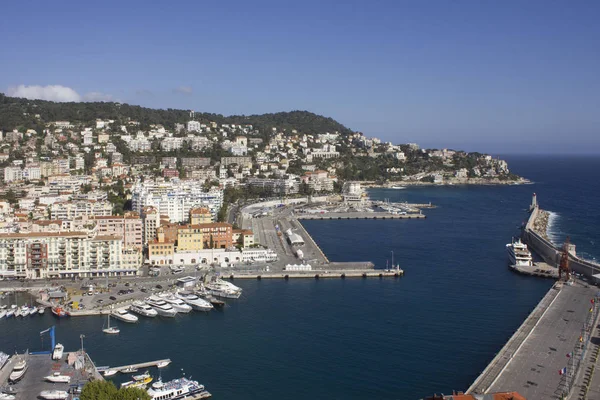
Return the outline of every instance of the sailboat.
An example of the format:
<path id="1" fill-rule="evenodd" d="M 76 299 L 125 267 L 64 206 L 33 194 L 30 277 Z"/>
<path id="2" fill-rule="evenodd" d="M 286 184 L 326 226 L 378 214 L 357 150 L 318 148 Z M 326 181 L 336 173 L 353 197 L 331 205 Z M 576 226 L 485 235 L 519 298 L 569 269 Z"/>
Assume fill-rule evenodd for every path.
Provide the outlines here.
<path id="1" fill-rule="evenodd" d="M 117 327 L 113 326 L 112 328 L 110 325 L 110 314 L 108 314 L 107 317 L 107 328 L 104 328 L 102 331 L 107 334 L 118 334 L 120 331 Z"/>
<path id="2" fill-rule="evenodd" d="M 395 252 L 391 251 L 391 270 L 398 270 L 400 269 L 400 265 L 394 265 L 394 253 Z"/>

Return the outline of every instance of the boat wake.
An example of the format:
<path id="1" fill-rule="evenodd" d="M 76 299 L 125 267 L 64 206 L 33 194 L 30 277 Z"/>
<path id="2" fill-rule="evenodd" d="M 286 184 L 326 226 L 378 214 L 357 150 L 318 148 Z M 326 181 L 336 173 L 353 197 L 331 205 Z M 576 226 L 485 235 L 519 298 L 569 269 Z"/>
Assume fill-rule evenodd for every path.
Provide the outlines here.
<path id="1" fill-rule="evenodd" d="M 552 211 L 548 211 L 549 216 L 548 217 L 547 233 L 550 240 L 553 244 L 558 245 L 562 244 L 562 232 L 556 227 L 558 226 L 559 214 Z"/>

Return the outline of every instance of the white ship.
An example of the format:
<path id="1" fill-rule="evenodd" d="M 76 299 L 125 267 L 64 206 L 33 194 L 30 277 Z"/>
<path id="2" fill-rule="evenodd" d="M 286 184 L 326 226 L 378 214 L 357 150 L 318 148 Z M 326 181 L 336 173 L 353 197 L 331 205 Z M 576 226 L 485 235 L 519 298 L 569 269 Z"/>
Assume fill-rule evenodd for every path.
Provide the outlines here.
<path id="1" fill-rule="evenodd" d="M 240 297 L 242 293 L 242 289 L 236 286 L 229 282 L 218 279 L 205 285 L 206 290 L 211 294 L 219 297 L 228 298 L 232 298 L 236 299 Z"/>
<path id="2" fill-rule="evenodd" d="M 191 305 L 186 304 L 186 302 L 179 298 L 173 295 L 161 295 L 160 297 L 166 302 L 170 304 L 175 310 L 176 311 L 182 313 L 188 313 L 193 310 L 192 309 Z"/>
<path id="3" fill-rule="evenodd" d="M 200 384 L 196 381 L 189 380 L 185 378 L 181 378 L 163 383 L 161 379 L 154 383 L 151 388 L 147 391 L 153 400 L 167 400 L 190 399 L 202 399 L 211 397 L 210 393 L 206 391 L 204 385 Z"/>
<path id="4" fill-rule="evenodd" d="M 203 299 L 192 293 L 188 292 L 180 292 L 176 294 L 176 296 L 191 306 L 194 310 L 201 311 L 210 311 L 214 308 L 211 303 Z"/>
<path id="5" fill-rule="evenodd" d="M 14 395 L 7 393 L 0 393 L 0 400 L 14 400 L 16 399 L 15 395 Z"/>
<path id="6" fill-rule="evenodd" d="M 28 367 L 26 361 L 27 360 L 22 359 L 21 360 L 17 362 L 14 366 L 12 371 L 9 377 L 9 381 L 13 383 L 17 382 L 22 379 L 26 372 Z"/>
<path id="7" fill-rule="evenodd" d="M 40 393 L 39 396 L 40 397 L 47 400 L 63 400 L 67 399 L 69 395 L 66 391 L 56 390 L 45 390 Z"/>
<path id="8" fill-rule="evenodd" d="M 57 383 L 70 383 L 71 377 L 67 375 L 63 375 L 59 372 L 56 372 L 52 375 L 44 377 L 44 379 L 50 382 Z"/>
<path id="9" fill-rule="evenodd" d="M 165 317 L 176 317 L 177 312 L 171 305 L 165 302 L 162 298 L 155 296 L 151 296 L 146 299 L 146 301 L 149 305 L 157 311 L 158 315 Z"/>
<path id="10" fill-rule="evenodd" d="M 129 309 L 133 312 L 140 315 L 147 317 L 155 317 L 158 315 L 157 311 L 144 302 L 142 301 L 134 301 L 130 307 Z"/>
<path id="11" fill-rule="evenodd" d="M 64 350 L 64 346 L 62 344 L 58 343 L 57 345 L 56 343 L 54 350 L 53 349 L 52 359 L 55 360 L 59 360 L 62 358 Z"/>
<path id="12" fill-rule="evenodd" d="M 510 265 L 521 266 L 533 266 L 532 256 L 526 244 L 522 243 L 520 239 L 515 240 L 513 239 L 512 243 L 506 245 Z"/>
<path id="13" fill-rule="evenodd" d="M 124 321 L 122 322 L 134 323 L 138 321 L 138 317 L 128 312 L 125 308 L 121 308 L 121 309 L 114 310 L 111 314 L 112 317 L 119 320 Z"/>

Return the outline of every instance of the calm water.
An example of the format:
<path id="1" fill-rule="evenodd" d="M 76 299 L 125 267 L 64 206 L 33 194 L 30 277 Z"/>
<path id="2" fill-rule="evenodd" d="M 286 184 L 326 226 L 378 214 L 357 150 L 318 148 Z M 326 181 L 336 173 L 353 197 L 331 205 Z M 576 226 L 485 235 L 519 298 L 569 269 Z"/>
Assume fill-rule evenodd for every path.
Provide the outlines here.
<path id="1" fill-rule="evenodd" d="M 558 213 L 552 230 L 559 241 L 569 234 L 581 253 L 598 257 L 600 215 L 597 209 L 599 159 L 535 158 L 508 158 L 511 169 L 537 182 L 529 186 L 485 187 L 413 188 L 405 190 L 374 190 L 371 197 L 420 202 L 431 201 L 440 207 L 427 211 L 428 219 L 417 221 L 308 221 L 304 224 L 331 260 L 371 260 L 383 268 L 392 250 L 407 274 L 401 279 L 274 281 L 235 282 L 244 288 L 244 296 L 219 313 L 182 315 L 174 320 L 143 320 L 135 326 L 120 323 L 121 333 L 117 338 L 101 334 L 102 319 L 94 317 L 57 321 L 49 315 L 18 320 L 0 320 L 0 350 L 8 352 L 29 348 L 35 351 L 43 346 L 38 332 L 56 323 L 57 338 L 71 350 L 79 346 L 79 334 L 86 334 L 85 346 L 98 365 L 118 365 L 169 357 L 175 362 L 163 372 L 163 378 L 174 378 L 183 372 L 203 382 L 217 399 L 415 399 L 437 392 L 466 389 L 546 292 L 551 282 L 517 275 L 507 270 L 504 246 L 527 216 L 525 211 L 533 191 L 537 192 L 542 206 Z"/>

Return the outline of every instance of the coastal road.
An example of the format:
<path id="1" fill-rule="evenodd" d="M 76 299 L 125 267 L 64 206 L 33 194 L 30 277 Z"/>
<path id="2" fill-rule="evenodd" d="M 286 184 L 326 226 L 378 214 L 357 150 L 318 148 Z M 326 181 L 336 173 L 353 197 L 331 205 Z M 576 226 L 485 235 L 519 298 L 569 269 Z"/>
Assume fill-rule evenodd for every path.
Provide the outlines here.
<path id="1" fill-rule="evenodd" d="M 590 305 L 590 299 L 594 297 L 599 289 L 585 285 L 577 284 L 573 286 L 564 286 L 556 298 L 506 367 L 487 391 L 488 393 L 508 391 L 516 391 L 529 400 L 559 399 L 564 383 L 563 377 L 558 372 L 567 365 L 569 360 L 567 356 L 579 342 L 582 327 L 588 316 Z"/>

